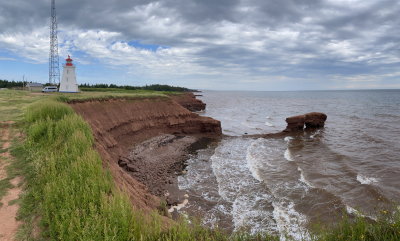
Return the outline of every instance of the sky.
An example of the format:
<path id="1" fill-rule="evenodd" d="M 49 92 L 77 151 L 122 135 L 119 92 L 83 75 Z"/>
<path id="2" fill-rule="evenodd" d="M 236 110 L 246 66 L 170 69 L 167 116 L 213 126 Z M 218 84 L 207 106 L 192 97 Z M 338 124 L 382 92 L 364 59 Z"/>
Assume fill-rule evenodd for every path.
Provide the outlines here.
<path id="1" fill-rule="evenodd" d="M 332 89 L 391 89 L 400 88 L 400 0 L 165 0 L 157 1 L 135 0 L 56 0 L 60 64 L 64 63 L 67 55 L 71 55 L 77 68 L 77 83 L 103 83 L 123 85 L 167 84 L 199 89 L 230 90 L 309 90 Z M 0 79 L 32 81 L 46 83 L 48 79 L 50 0 L 12 0 L 0 2 Z"/>

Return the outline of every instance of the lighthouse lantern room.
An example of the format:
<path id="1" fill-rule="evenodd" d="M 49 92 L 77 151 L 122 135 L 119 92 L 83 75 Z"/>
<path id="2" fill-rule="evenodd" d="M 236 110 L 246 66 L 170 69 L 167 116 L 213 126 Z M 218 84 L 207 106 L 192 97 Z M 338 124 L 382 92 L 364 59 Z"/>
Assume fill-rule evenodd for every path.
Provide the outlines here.
<path id="1" fill-rule="evenodd" d="M 60 92 L 76 93 L 79 92 L 78 85 L 76 79 L 75 67 L 73 63 L 71 62 L 74 61 L 70 58 L 69 54 L 66 60 L 66 62 L 63 66 L 63 70 L 62 79 L 60 83 L 59 93 Z"/>

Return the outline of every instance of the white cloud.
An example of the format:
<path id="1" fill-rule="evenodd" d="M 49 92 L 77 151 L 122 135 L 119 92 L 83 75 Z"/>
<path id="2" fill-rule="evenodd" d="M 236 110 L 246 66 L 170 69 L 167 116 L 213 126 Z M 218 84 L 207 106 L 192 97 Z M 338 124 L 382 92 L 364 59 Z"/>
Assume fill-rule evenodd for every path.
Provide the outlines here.
<path id="1" fill-rule="evenodd" d="M 49 51 L 49 44 L 48 33 L 45 32 L 49 30 L 46 28 L 38 28 L 33 30 L 29 33 L 0 33 L 0 47 L 8 50 L 15 53 L 15 54 L 24 58 L 31 62 L 38 63 L 44 63 L 48 61 Z"/>

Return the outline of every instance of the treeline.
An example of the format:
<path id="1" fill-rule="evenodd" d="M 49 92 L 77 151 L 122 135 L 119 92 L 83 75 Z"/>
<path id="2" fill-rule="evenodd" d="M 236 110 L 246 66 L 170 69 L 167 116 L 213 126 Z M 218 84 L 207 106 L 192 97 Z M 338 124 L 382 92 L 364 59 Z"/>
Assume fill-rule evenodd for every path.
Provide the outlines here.
<path id="1" fill-rule="evenodd" d="M 108 89 L 137 90 L 141 90 L 164 91 L 168 91 L 187 92 L 191 91 L 192 92 L 197 90 L 192 90 L 184 87 L 180 87 L 167 85 L 154 84 L 152 85 L 138 86 L 122 85 L 122 86 L 114 84 L 89 84 L 85 83 L 79 85 L 80 88 L 84 88 L 85 90 L 96 89 L 101 89 L 105 90 Z M 24 87 L 29 82 L 23 81 L 16 81 L 0 80 L 0 88 L 5 88 Z M 47 83 L 43 86 L 47 86 L 52 84 Z"/>
<path id="2" fill-rule="evenodd" d="M 0 80 L 0 88 L 7 88 L 20 87 L 24 87 L 27 83 L 26 81 L 22 82 L 24 81 L 12 81 L 4 80 Z"/>
<path id="3" fill-rule="evenodd" d="M 163 91 L 176 91 L 181 92 L 196 91 L 184 87 L 180 87 L 167 85 L 163 85 L 157 84 L 141 86 L 135 86 L 123 85 L 123 86 L 112 84 L 89 84 L 85 83 L 78 86 L 81 88 L 88 89 L 92 88 L 111 89 L 115 89 L 136 90 L 142 90 Z"/>

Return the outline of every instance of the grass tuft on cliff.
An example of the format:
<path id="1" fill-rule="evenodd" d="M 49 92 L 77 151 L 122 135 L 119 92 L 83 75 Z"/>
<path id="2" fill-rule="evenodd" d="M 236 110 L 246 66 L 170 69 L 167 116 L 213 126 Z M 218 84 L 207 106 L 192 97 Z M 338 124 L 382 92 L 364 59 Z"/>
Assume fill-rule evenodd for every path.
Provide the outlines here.
<path id="1" fill-rule="evenodd" d="M 125 196 L 115 189 L 110 173 L 103 169 L 101 160 L 98 154 L 93 148 L 93 138 L 90 127 L 68 105 L 50 100 L 44 100 L 29 107 L 26 112 L 25 119 L 28 124 L 26 132 L 27 139 L 24 145 L 26 162 L 28 172 L 26 176 L 28 185 L 28 189 L 22 200 L 21 215 L 26 215 L 34 210 L 40 220 L 44 236 L 53 240 L 129 240 L 134 237 L 130 230 L 134 225 L 131 205 Z"/>

